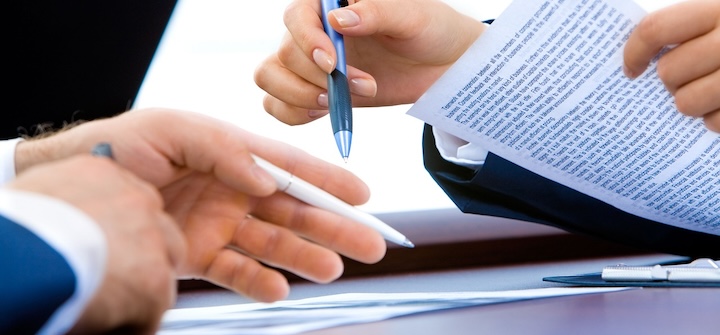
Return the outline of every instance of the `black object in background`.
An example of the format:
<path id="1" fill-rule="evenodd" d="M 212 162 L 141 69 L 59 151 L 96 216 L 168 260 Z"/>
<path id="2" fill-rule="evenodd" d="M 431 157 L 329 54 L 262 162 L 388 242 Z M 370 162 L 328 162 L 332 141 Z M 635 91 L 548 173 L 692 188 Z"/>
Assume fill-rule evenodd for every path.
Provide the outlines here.
<path id="1" fill-rule="evenodd" d="M 2 35 L 4 59 L 2 77 L 5 84 L 2 97 L 3 109 L 0 125 L 0 138 L 5 139 L 25 135 L 35 135 L 38 124 L 44 124 L 56 129 L 69 122 L 113 116 L 130 108 L 136 96 L 169 19 L 176 4 L 176 0 L 53 0 L 33 1 L 12 0 L 4 2 L 1 16 L 3 23 Z"/>

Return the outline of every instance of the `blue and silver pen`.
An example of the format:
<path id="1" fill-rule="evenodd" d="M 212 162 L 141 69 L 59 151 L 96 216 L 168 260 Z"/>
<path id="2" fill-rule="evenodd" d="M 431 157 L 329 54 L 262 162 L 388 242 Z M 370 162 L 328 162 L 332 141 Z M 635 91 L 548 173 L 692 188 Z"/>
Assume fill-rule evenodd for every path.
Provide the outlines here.
<path id="1" fill-rule="evenodd" d="M 336 51 L 337 57 L 336 66 L 332 73 L 328 74 L 328 103 L 330 118 L 335 139 L 339 150 L 344 160 L 348 160 L 352 139 L 352 105 L 350 92 L 348 83 L 343 36 L 333 29 L 328 22 L 327 13 L 332 10 L 349 5 L 346 0 L 321 0 L 323 28 L 332 41 Z"/>

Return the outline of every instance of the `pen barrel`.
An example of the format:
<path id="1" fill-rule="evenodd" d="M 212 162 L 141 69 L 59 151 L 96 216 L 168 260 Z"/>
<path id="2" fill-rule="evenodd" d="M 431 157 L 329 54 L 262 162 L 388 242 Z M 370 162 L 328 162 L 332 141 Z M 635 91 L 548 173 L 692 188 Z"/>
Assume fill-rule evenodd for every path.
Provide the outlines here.
<path id="1" fill-rule="evenodd" d="M 335 69 L 345 74 L 347 73 L 345 59 L 345 52 L 343 36 L 332 28 L 328 21 L 327 14 L 330 11 L 347 5 L 347 1 L 329 0 L 321 0 L 322 14 L 322 21 L 324 30 L 331 40 L 335 48 L 336 54 L 336 65 Z"/>
<path id="2" fill-rule="evenodd" d="M 352 131 L 352 106 L 351 97 L 347 77 L 341 72 L 336 69 L 332 73 L 328 75 L 328 99 L 330 115 L 333 133 L 336 133 L 340 131 Z"/>
<path id="3" fill-rule="evenodd" d="M 351 97 L 347 75 L 344 41 L 343 36 L 334 29 L 330 24 L 328 18 L 328 12 L 348 5 L 348 1 L 338 0 L 321 0 L 322 23 L 325 32 L 331 40 L 336 52 L 336 62 L 335 67 L 332 72 L 328 75 L 328 106 L 332 129 L 338 148 L 345 161 L 349 155 L 352 138 L 352 106 Z"/>

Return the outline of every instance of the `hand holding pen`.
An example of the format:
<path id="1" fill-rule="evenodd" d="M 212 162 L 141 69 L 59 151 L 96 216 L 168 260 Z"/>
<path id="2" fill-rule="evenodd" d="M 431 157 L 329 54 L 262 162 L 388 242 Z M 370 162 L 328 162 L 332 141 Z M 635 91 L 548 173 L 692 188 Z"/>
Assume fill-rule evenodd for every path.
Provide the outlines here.
<path id="1" fill-rule="evenodd" d="M 413 248 L 414 244 L 402 234 L 373 216 L 354 207 L 313 185 L 266 161 L 256 156 L 253 156 L 257 164 L 275 179 L 279 190 L 288 194 L 306 203 L 354 220 L 360 223 L 376 230 L 387 240 L 406 247 Z M 102 142 L 92 148 L 91 154 L 95 156 L 101 156 L 114 159 L 110 143 Z"/>
<path id="2" fill-rule="evenodd" d="M 254 155 L 255 162 L 273 177 L 276 181 L 279 190 L 288 194 L 308 204 L 337 214 L 353 220 L 374 229 L 378 232 L 387 240 L 405 247 L 413 248 L 414 244 L 402 234 L 375 217 L 352 206 L 317 187 L 266 161 Z"/>
<path id="3" fill-rule="evenodd" d="M 365 0 L 351 2 L 348 6 L 324 12 L 333 29 L 341 34 L 344 41 L 344 53 L 353 105 L 365 107 L 388 106 L 414 103 L 465 51 L 482 33 L 486 28 L 485 24 L 471 17 L 460 13 L 443 1 L 437 0 Z M 288 35 L 281 42 L 276 52 L 265 59 L 255 71 L 255 83 L 267 93 L 263 106 L 268 113 L 283 123 L 297 125 L 313 122 L 326 114 L 328 107 L 326 77 L 335 67 L 336 49 L 324 28 L 322 19 L 323 13 L 317 0 L 292 0 L 283 15 Z"/>

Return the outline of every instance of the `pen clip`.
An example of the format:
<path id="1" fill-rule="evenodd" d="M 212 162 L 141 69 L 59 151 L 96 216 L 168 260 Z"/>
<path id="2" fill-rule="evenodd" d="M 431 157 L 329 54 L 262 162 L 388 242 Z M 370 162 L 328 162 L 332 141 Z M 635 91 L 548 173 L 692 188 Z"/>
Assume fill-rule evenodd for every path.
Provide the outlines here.
<path id="1" fill-rule="evenodd" d="M 604 266 L 601 276 L 604 281 L 660 281 L 683 282 L 720 282 L 720 262 L 705 258 L 701 258 L 686 264 L 671 265 L 661 266 L 663 265 L 646 266 L 628 266 L 621 264 L 614 266 Z"/>

